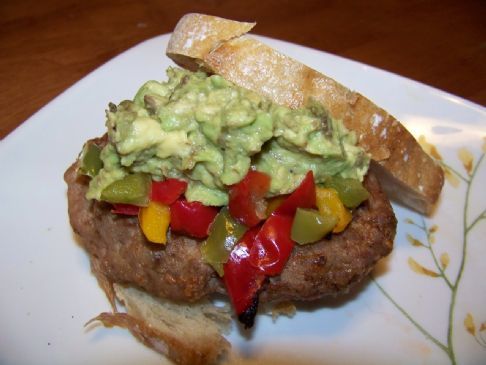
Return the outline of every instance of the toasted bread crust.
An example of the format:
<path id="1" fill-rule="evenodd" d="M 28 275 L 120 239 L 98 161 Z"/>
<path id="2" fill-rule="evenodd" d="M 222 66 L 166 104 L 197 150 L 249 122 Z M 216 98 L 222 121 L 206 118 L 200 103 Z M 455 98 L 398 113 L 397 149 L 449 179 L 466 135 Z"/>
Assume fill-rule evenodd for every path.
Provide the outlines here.
<path id="1" fill-rule="evenodd" d="M 226 23 L 219 18 L 191 14 L 184 17 L 174 31 L 167 52 L 168 56 L 182 66 L 190 69 L 201 68 L 220 75 L 240 86 L 250 89 L 267 97 L 276 103 L 293 108 L 303 107 L 309 98 L 314 98 L 325 107 L 333 118 L 342 120 L 347 128 L 356 132 L 359 137 L 359 145 L 369 153 L 381 177 L 383 187 L 390 197 L 405 205 L 423 213 L 430 214 L 439 195 L 443 184 L 443 172 L 440 166 L 429 156 L 422 149 L 415 139 L 399 121 L 359 93 L 350 90 L 336 81 L 275 50 L 255 39 L 244 34 L 249 23 L 241 23 L 242 27 L 237 27 L 234 21 L 227 21 L 233 31 L 225 31 L 218 36 L 219 29 Z M 203 34 L 211 34 L 206 39 Z"/>
<path id="2" fill-rule="evenodd" d="M 231 347 L 229 342 L 223 337 L 222 332 L 226 332 L 230 324 L 231 319 L 229 308 L 214 306 L 210 301 L 194 304 L 179 305 L 181 304 L 154 297 L 147 293 L 138 289 L 115 284 L 114 288 L 117 297 L 125 306 L 127 312 L 105 312 L 90 320 L 87 325 L 97 321 L 108 327 L 116 326 L 128 329 L 139 340 L 145 345 L 166 356 L 177 364 L 186 365 L 207 365 L 217 363 L 218 359 L 227 354 Z"/>
<path id="3" fill-rule="evenodd" d="M 248 32 L 254 27 L 256 23 L 239 22 L 217 17 L 201 14 L 191 13 L 184 16 L 180 19 L 175 29 L 167 47 L 166 51 L 175 62 L 188 69 L 194 71 L 203 66 L 200 61 L 222 42 L 232 39 Z"/>

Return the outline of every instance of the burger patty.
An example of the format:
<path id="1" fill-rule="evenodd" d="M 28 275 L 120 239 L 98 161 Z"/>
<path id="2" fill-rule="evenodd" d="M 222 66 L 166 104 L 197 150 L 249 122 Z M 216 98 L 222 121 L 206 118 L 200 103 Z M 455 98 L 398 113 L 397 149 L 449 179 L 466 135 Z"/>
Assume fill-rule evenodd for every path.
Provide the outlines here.
<path id="1" fill-rule="evenodd" d="M 199 248 L 201 241 L 170 233 L 166 245 L 153 244 L 147 241 L 139 229 L 137 217 L 111 214 L 109 204 L 92 200 L 88 201 L 85 197 L 89 180 L 86 176 L 78 176 L 76 162 L 63 175 L 68 186 L 68 207 L 70 222 L 82 245 L 89 254 L 93 270 L 97 276 L 112 282 L 136 286 L 145 290 L 153 295 L 177 301 L 192 302 L 216 293 L 225 293 L 224 285 L 213 269 L 203 262 Z M 367 276 L 379 259 L 387 255 L 392 249 L 396 226 L 396 219 L 389 201 L 381 189 L 376 177 L 369 173 L 363 182 L 370 195 L 369 199 L 353 212 L 353 220 L 343 233 L 333 235 L 316 243 L 303 246 L 296 245 L 282 273 L 268 280 L 260 295 L 260 301 L 311 300 L 345 291 L 352 285 Z"/>

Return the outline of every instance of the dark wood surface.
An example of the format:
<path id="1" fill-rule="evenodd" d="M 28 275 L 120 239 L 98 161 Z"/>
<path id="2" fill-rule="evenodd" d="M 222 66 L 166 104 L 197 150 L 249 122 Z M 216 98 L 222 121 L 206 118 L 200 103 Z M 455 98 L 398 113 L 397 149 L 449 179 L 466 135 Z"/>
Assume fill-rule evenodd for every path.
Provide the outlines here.
<path id="1" fill-rule="evenodd" d="M 317 1 L 297 0 L 291 1 L 237 0 L 185 1 L 153 0 L 147 1 L 125 0 L 83 1 L 63 0 L 1 0 L 0 8 L 0 139 L 5 136 L 41 107 L 68 87 L 111 58 L 143 40 L 171 31 L 180 17 L 187 12 L 201 12 L 240 20 L 257 21 L 255 33 L 288 41 L 319 49 L 385 69 L 439 88 L 482 105 L 486 105 L 486 1 L 417 1 Z"/>

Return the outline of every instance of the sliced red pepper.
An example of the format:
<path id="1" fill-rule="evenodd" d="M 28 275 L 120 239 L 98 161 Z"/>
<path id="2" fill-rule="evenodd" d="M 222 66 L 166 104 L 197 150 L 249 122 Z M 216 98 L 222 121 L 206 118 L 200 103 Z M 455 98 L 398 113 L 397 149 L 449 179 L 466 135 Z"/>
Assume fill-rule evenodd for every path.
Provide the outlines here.
<path id="1" fill-rule="evenodd" d="M 206 206 L 199 202 L 189 202 L 183 198 L 177 200 L 170 206 L 171 218 L 171 230 L 175 232 L 188 235 L 197 238 L 204 238 L 208 236 L 209 227 L 217 215 L 218 211 L 215 207 Z"/>
<path id="2" fill-rule="evenodd" d="M 295 243 L 291 239 L 291 230 L 293 221 L 293 217 L 288 215 L 271 215 L 266 221 L 255 238 L 255 242 L 250 251 L 250 255 L 249 262 L 255 267 L 260 269 L 262 273 L 271 276 L 279 274 L 288 260 Z"/>
<path id="3" fill-rule="evenodd" d="M 267 275 L 271 276 L 280 274 L 288 259 L 294 246 L 294 243 L 291 238 L 291 230 L 294 216 L 297 208 L 311 208 L 315 206 L 316 202 L 315 184 L 312 171 L 309 171 L 297 189 L 285 199 L 281 205 L 277 208 L 265 222 L 255 239 L 255 243 L 250 252 L 250 263 Z"/>
<path id="4" fill-rule="evenodd" d="M 187 187 L 187 183 L 186 181 L 170 178 L 163 181 L 152 181 L 151 190 L 151 200 L 159 202 L 164 204 L 169 205 L 175 202 L 185 191 Z"/>
<path id="5" fill-rule="evenodd" d="M 287 197 L 284 201 L 272 214 L 275 215 L 288 215 L 293 217 L 297 208 L 314 208 L 316 205 L 316 201 L 315 184 L 312 170 L 310 170 L 302 181 L 298 188 Z"/>
<path id="6" fill-rule="evenodd" d="M 258 304 L 258 293 L 266 277 L 280 274 L 288 260 L 294 246 L 291 236 L 292 225 L 296 209 L 300 207 L 305 208 L 311 208 L 315 206 L 316 202 L 315 185 L 312 171 L 308 172 L 300 185 L 271 215 L 262 226 L 256 226 L 248 230 L 232 251 L 228 261 L 224 266 L 224 273 L 223 280 L 240 321 L 247 327 L 252 327 Z M 250 190 L 248 186 L 239 186 L 243 196 Z M 243 205 L 244 201 L 239 201 L 242 197 L 238 195 L 237 203 Z M 237 213 L 246 212 L 244 208 L 240 208 Z M 241 215 L 246 218 L 246 214 Z"/>
<path id="7" fill-rule="evenodd" d="M 232 186 L 229 190 L 229 210 L 231 215 L 245 225 L 249 227 L 252 227 L 258 224 L 261 220 L 265 218 L 266 208 L 266 203 L 264 198 L 270 187 L 270 177 L 266 174 L 258 171 L 250 170 L 242 181 Z"/>
<path id="8" fill-rule="evenodd" d="M 121 215 L 136 216 L 138 215 L 140 208 L 141 207 L 129 204 L 116 203 L 118 204 L 113 204 L 113 208 L 111 211 L 112 213 Z"/>
<path id="9" fill-rule="evenodd" d="M 245 327 L 251 327 L 256 313 L 258 297 L 258 293 L 265 279 L 265 275 L 257 268 L 250 264 L 249 259 L 251 250 L 260 227 L 254 227 L 245 233 L 233 249 L 228 260 L 224 265 L 224 274 L 223 279 L 230 298 L 234 308 L 241 321 L 245 324 Z M 247 313 L 250 308 L 251 313 Z"/>

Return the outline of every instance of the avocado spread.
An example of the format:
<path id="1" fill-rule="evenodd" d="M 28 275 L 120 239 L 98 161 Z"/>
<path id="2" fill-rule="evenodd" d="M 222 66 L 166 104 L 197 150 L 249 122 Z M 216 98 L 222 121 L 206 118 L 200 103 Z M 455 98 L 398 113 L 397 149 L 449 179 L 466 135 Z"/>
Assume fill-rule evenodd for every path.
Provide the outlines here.
<path id="1" fill-rule="evenodd" d="M 138 91 L 133 101 L 123 101 L 117 106 L 111 105 L 107 113 L 108 143 L 100 153 L 104 166 L 91 181 L 87 195 L 87 199 L 99 199 L 104 188 L 131 173 L 148 173 L 155 181 L 167 178 L 178 178 L 189 182 L 185 197 L 190 201 L 199 201 L 206 205 L 222 206 L 228 203 L 227 187 L 241 181 L 251 167 L 271 176 L 270 196 L 291 193 L 300 183 L 308 170 L 313 170 L 316 183 L 323 182 L 331 175 L 362 180 L 369 166 L 369 156 L 356 145 L 356 135 L 345 128 L 341 121 L 332 119 L 321 105 L 311 100 L 305 108 L 291 109 L 275 104 L 253 92 L 239 87 L 216 75 L 208 75 L 202 72 L 192 72 L 177 68 L 168 68 L 168 82 L 147 81 Z"/>

